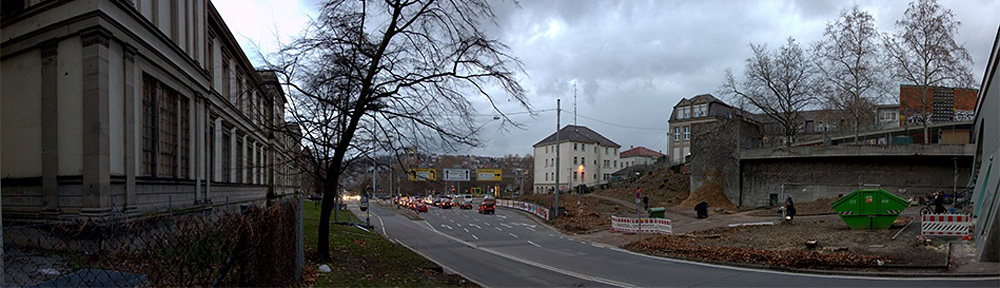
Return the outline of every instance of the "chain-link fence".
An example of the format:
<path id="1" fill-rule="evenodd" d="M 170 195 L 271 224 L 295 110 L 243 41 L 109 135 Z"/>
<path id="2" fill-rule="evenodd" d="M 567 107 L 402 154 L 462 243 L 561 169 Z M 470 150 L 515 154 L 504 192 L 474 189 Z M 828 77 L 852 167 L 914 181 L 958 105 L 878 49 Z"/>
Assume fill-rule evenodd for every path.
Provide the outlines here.
<path id="1" fill-rule="evenodd" d="M 3 222 L 3 281 L 0 286 L 85 287 L 176 286 L 296 286 L 301 272 L 301 203 L 297 200 L 287 200 L 265 207 L 244 204 L 240 208 L 207 210 L 182 214 L 166 212 L 147 215 L 114 215 L 101 220 L 86 220 L 31 222 Z"/>

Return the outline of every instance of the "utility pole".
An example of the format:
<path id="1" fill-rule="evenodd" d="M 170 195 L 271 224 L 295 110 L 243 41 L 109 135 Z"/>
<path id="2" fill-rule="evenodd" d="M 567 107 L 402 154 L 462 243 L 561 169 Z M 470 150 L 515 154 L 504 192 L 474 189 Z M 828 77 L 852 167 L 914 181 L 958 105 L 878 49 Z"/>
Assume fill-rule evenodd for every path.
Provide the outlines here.
<path id="1" fill-rule="evenodd" d="M 558 201 L 559 191 L 560 149 L 560 134 L 559 132 L 561 124 L 560 122 L 561 110 L 561 99 L 557 99 L 557 120 L 556 141 L 555 174 L 555 192 L 554 203 L 552 220 L 553 219 L 558 216 L 559 210 L 558 211 L 559 206 Z"/>

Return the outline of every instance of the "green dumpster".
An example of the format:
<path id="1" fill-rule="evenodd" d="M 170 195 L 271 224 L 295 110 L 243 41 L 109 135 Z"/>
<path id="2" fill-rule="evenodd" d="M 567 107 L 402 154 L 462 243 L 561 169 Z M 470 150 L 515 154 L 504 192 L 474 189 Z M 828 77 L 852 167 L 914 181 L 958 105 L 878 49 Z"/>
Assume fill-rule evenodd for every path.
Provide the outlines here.
<path id="1" fill-rule="evenodd" d="M 866 229 L 888 229 L 904 209 L 910 205 L 908 201 L 881 189 L 859 189 L 845 196 L 830 205 L 839 215 L 851 229 L 855 230 Z"/>
<path id="2" fill-rule="evenodd" d="M 649 218 L 665 218 L 665 210 L 667 210 L 663 207 L 653 207 L 655 208 L 648 208 Z"/>

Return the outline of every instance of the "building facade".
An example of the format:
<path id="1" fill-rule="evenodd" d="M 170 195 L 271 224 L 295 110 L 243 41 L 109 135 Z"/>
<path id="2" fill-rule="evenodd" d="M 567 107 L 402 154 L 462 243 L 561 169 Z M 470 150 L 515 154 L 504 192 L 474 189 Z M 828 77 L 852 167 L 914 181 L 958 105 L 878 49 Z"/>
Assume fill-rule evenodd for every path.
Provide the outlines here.
<path id="1" fill-rule="evenodd" d="M 639 165 L 646 165 L 653 164 L 662 157 L 667 156 L 663 154 L 641 146 L 621 152 L 619 156 L 621 161 L 625 167 L 631 167 Z"/>
<path id="2" fill-rule="evenodd" d="M 210 1 L 98 0 L 94 1 L 4 1 L 2 20 L 2 88 L 2 146 L 3 210 L 6 217 L 41 218 L 101 217 L 113 213 L 135 213 L 177 208 L 257 201 L 272 196 L 293 193 L 298 182 L 289 160 L 297 150 L 296 138 L 270 132 L 290 130 L 282 118 L 285 99 L 273 73 L 255 70 Z"/>
<path id="3" fill-rule="evenodd" d="M 930 124 L 937 123 L 971 121 L 975 116 L 975 112 L 978 89 L 972 89 L 945 87 L 933 87 L 929 88 L 923 101 L 921 101 L 921 92 L 919 86 L 909 85 L 900 85 L 899 100 L 900 126 L 921 126 L 924 117 L 931 117 Z"/>
<path id="4" fill-rule="evenodd" d="M 532 146 L 534 150 L 533 189 L 536 193 L 548 193 L 555 190 L 556 178 L 556 162 L 559 161 L 559 189 L 564 190 L 581 184 L 589 186 L 604 184 L 611 180 L 611 173 L 625 167 L 619 158 L 619 152 L 620 145 L 584 126 L 568 125 L 558 131 L 559 141 L 555 141 L 558 134 L 554 133 Z M 559 145 L 560 155 L 556 160 L 556 145 Z"/>
<path id="5" fill-rule="evenodd" d="M 692 124 L 716 121 L 719 117 L 729 118 L 735 113 L 739 113 L 740 110 L 732 107 L 720 100 L 710 94 L 704 94 L 695 96 L 690 99 L 683 99 L 676 104 L 668 121 L 669 125 L 668 136 L 670 145 L 669 160 L 673 163 L 681 163 L 686 162 L 691 150 L 691 126 Z"/>
<path id="6" fill-rule="evenodd" d="M 901 123 L 900 118 L 900 104 L 885 104 L 883 105 L 879 105 L 876 107 L 877 111 L 877 121 L 876 125 L 878 130 L 892 129 L 899 128 Z"/>
<path id="7" fill-rule="evenodd" d="M 1000 30 L 998 30 L 975 107 L 974 131 L 975 147 L 972 176 L 969 182 L 972 187 L 973 215 L 977 218 L 973 233 L 977 247 L 976 251 L 979 261 L 1000 261 L 1000 165 L 996 165 L 1000 160 L 1000 75 L 997 70 L 1000 65 Z"/>

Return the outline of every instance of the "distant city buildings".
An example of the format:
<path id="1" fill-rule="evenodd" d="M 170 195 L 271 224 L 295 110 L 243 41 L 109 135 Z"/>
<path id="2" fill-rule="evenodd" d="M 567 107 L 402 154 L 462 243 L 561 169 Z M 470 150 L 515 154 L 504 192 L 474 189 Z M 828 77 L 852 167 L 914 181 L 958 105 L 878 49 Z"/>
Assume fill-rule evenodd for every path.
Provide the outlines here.
<path id="1" fill-rule="evenodd" d="M 535 193 L 548 193 L 555 190 L 556 178 L 556 147 L 558 144 L 560 150 L 559 167 L 559 189 L 563 190 L 583 184 L 589 186 L 602 184 L 608 182 L 611 178 L 611 173 L 624 167 L 619 158 L 619 151 L 620 145 L 585 126 L 567 125 L 558 131 L 559 141 L 556 141 L 556 132 L 533 145 L 534 151 L 534 161 L 533 186 Z"/>

